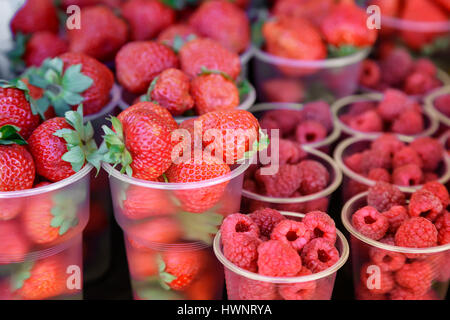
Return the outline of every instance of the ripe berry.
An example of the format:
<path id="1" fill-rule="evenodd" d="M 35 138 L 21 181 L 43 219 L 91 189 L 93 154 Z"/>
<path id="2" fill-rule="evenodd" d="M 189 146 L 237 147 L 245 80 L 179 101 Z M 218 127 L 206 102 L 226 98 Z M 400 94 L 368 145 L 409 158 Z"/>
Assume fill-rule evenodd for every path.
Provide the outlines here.
<path id="1" fill-rule="evenodd" d="M 335 264 L 339 259 L 339 252 L 332 243 L 322 238 L 317 238 L 312 240 L 306 244 L 302 251 L 302 258 L 304 265 L 314 273 L 316 273 L 327 269 Z"/>
<path id="2" fill-rule="evenodd" d="M 415 191 L 412 195 L 408 206 L 409 212 L 410 217 L 423 217 L 433 222 L 442 211 L 443 207 L 440 199 L 431 192 L 427 190 L 421 189 L 422 190 Z"/>
<path id="3" fill-rule="evenodd" d="M 395 245 L 403 247 L 418 248 L 423 248 L 432 247 L 437 244 L 437 235 L 438 233 L 433 223 L 426 219 L 421 217 L 413 217 L 403 223 L 398 229 L 395 235 Z"/>
<path id="4" fill-rule="evenodd" d="M 269 208 L 265 208 L 263 209 L 257 210 L 250 214 L 249 216 L 254 223 L 259 227 L 260 233 L 263 236 L 269 238 L 275 225 L 276 225 L 281 221 L 285 219 L 281 213 L 276 210 Z"/>
<path id="5" fill-rule="evenodd" d="M 389 224 L 387 218 L 378 212 L 375 208 L 370 206 L 367 206 L 362 208 L 355 212 L 352 216 L 352 223 L 356 230 L 362 234 L 372 239 L 377 240 L 383 238 L 389 228 Z"/>
<path id="6" fill-rule="evenodd" d="M 305 216 L 302 221 L 310 232 L 311 234 L 311 239 L 322 238 L 329 241 L 329 242 L 334 244 L 336 240 L 336 229 L 335 224 L 333 220 L 329 215 L 324 212 L 318 211 L 311 211 L 313 212 L 308 212 Z"/>
<path id="7" fill-rule="evenodd" d="M 273 240 L 279 240 L 284 243 L 290 245 L 294 250 L 300 251 L 310 239 L 310 232 L 304 223 L 292 220 L 286 219 L 281 221 L 274 227 L 270 237 Z"/>
<path id="8" fill-rule="evenodd" d="M 278 240 L 269 240 L 259 245 L 258 250 L 258 270 L 260 274 L 268 276 L 281 277 L 291 277 L 296 275 L 302 269 L 302 261 L 299 255 L 291 246 Z"/>
<path id="9" fill-rule="evenodd" d="M 379 181 L 374 186 L 370 187 L 368 192 L 367 201 L 368 205 L 374 207 L 381 212 L 388 211 L 392 206 L 405 204 L 405 195 L 396 187 L 388 183 L 383 182 Z"/>

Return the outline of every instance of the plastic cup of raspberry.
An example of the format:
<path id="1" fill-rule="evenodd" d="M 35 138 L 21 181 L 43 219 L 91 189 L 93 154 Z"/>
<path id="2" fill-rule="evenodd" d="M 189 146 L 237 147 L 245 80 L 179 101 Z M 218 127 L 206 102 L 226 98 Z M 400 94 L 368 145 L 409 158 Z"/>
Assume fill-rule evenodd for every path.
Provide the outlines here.
<path id="1" fill-rule="evenodd" d="M 260 164 L 252 165 L 246 173 L 242 193 L 242 201 L 241 210 L 245 212 L 251 212 L 260 208 L 269 207 L 279 210 L 297 212 L 308 212 L 316 210 L 327 211 L 331 196 L 335 192 L 342 182 L 342 172 L 332 158 L 321 151 L 305 146 L 300 148 L 300 154 L 285 159 L 284 152 L 279 152 L 279 165 L 275 166 L 271 164 L 264 166 Z M 277 173 L 270 173 L 273 169 Z"/>
<path id="2" fill-rule="evenodd" d="M 278 225 L 281 231 L 280 236 L 284 236 L 285 241 L 268 239 L 261 233 L 259 238 L 252 238 L 244 233 L 235 233 L 237 237 L 241 236 L 247 239 L 251 238 L 257 242 L 257 268 L 246 267 L 241 264 L 249 259 L 244 256 L 251 253 L 243 252 L 252 246 L 246 246 L 241 255 L 236 256 L 228 251 L 233 249 L 224 248 L 224 244 L 232 248 L 233 243 L 225 244 L 220 231 L 216 235 L 213 246 L 215 255 L 224 267 L 228 300 L 331 300 L 335 280 L 338 270 L 346 263 L 349 253 L 349 247 L 344 235 L 333 227 L 335 243 L 320 237 L 314 239 L 308 238 L 302 249 L 294 249 L 290 245 L 301 243 L 292 239 L 289 232 L 283 233 L 284 226 L 280 225 L 284 223 L 288 226 L 303 225 L 304 214 L 279 211 L 278 215 L 282 214 L 285 219 Z M 275 267 L 276 263 L 264 264 L 265 259 L 272 260 L 271 256 L 278 257 L 274 259 L 292 259 L 292 261 L 279 269 Z M 240 266 L 230 261 L 227 257 L 239 258 Z M 239 239 L 234 243 L 238 246 L 242 244 Z M 295 273 L 295 276 L 284 276 L 286 275 Z M 277 274 L 277 276 L 270 276 L 266 274 Z M 234 252 L 240 253 L 240 249 Z"/>
<path id="3" fill-rule="evenodd" d="M 425 106 L 429 111 L 433 113 L 438 120 L 440 124 L 438 132 L 444 132 L 450 128 L 450 85 L 443 87 L 434 91 L 425 97 Z"/>
<path id="4" fill-rule="evenodd" d="M 396 185 L 402 192 L 420 188 L 424 183 L 436 180 L 444 184 L 450 180 L 450 157 L 443 149 L 438 140 L 430 137 L 422 137 L 410 139 L 389 134 L 383 134 L 376 137 L 357 136 L 345 139 L 336 147 L 333 158 L 343 173 L 342 196 L 345 201 L 357 194 L 366 191 L 378 181 L 382 181 Z"/>
<path id="5" fill-rule="evenodd" d="M 350 234 L 355 295 L 357 300 L 440 300 L 445 299 L 450 278 L 450 254 L 449 231 L 450 215 L 429 191 L 414 191 L 404 192 L 403 204 L 382 200 L 383 196 L 378 189 L 378 196 L 374 195 L 368 196 L 371 191 L 358 194 L 349 200 L 343 207 L 341 217 L 344 226 Z M 441 184 L 438 189 L 430 188 L 434 193 L 437 189 L 442 194 L 445 187 Z M 429 213 L 436 211 L 440 211 L 436 218 Z M 448 202 L 448 191 L 444 197 Z"/>
<path id="6" fill-rule="evenodd" d="M 397 90 L 388 90 L 385 94 L 377 93 L 369 93 L 358 95 L 354 95 L 342 98 L 333 103 L 332 108 L 333 113 L 342 133 L 340 139 L 355 136 L 372 137 L 376 137 L 383 133 L 393 133 L 404 139 L 412 139 L 425 136 L 432 136 L 438 129 L 439 125 L 439 121 L 431 111 L 422 107 L 408 96 Z"/>
<path id="7" fill-rule="evenodd" d="M 66 179 L 53 183 L 43 182 L 31 189 L 0 192 L 0 300 L 5 300 L 82 299 L 83 274 L 82 235 L 89 219 L 89 198 L 91 165 L 87 164 L 79 171 Z"/>

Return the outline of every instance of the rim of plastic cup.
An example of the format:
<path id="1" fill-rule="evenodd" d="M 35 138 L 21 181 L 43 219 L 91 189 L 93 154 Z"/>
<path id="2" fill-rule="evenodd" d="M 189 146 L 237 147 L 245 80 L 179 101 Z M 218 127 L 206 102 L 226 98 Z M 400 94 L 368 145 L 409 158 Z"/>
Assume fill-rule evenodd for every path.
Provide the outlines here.
<path id="1" fill-rule="evenodd" d="M 301 283 L 321 279 L 329 276 L 337 272 L 347 261 L 349 254 L 349 245 L 344 235 L 336 228 L 337 237 L 341 243 L 342 247 L 339 260 L 332 266 L 320 272 L 305 276 L 293 277 L 273 277 L 257 274 L 238 267 L 227 259 L 222 252 L 220 243 L 221 237 L 220 230 L 215 236 L 213 244 L 213 250 L 218 260 L 228 269 L 239 275 L 253 280 L 267 282 L 282 284 L 287 283 Z M 281 211 L 282 214 L 286 216 L 303 218 L 306 215 L 298 213 Z"/>
<path id="2" fill-rule="evenodd" d="M 381 24 L 383 28 L 383 24 L 388 27 L 403 30 L 407 30 L 419 32 L 450 32 L 450 22 L 425 22 L 406 20 L 395 17 L 391 17 L 383 15 L 381 17 Z"/>
<path id="3" fill-rule="evenodd" d="M 447 116 L 441 112 L 436 108 L 435 109 L 434 102 L 435 100 L 442 95 L 446 94 L 450 94 L 450 85 L 449 85 L 442 87 L 435 90 L 425 97 L 424 101 L 425 103 L 425 108 L 431 111 L 436 117 L 438 121 L 442 122 L 445 126 L 450 126 L 450 117 Z"/>
<path id="4" fill-rule="evenodd" d="M 249 46 L 244 52 L 240 54 L 239 59 L 240 57 L 241 66 L 245 66 L 249 61 L 252 58 L 253 54 L 253 47 L 254 46 L 250 45 Z"/>
<path id="5" fill-rule="evenodd" d="M 369 187 L 375 185 L 376 181 L 367 178 L 353 171 L 344 164 L 342 157 L 345 150 L 350 146 L 355 143 L 363 141 L 369 141 L 371 142 L 376 139 L 369 137 L 355 136 L 344 140 L 337 146 L 334 152 L 334 158 L 337 164 L 345 175 L 352 179 Z M 444 184 L 450 179 L 450 157 L 444 152 L 443 162 L 445 166 L 445 170 L 444 173 L 437 181 Z M 403 186 L 395 185 L 403 192 L 413 192 L 418 189 L 422 187 L 422 185 L 410 186 Z M 404 142 L 410 142 L 400 137 L 398 139 Z"/>
<path id="6" fill-rule="evenodd" d="M 407 135 L 391 132 L 366 132 L 358 131 L 350 127 L 341 121 L 339 117 L 339 112 L 345 107 L 353 103 L 363 101 L 381 101 L 384 95 L 381 93 L 367 93 L 365 94 L 357 95 L 353 95 L 342 98 L 334 102 L 331 107 L 332 112 L 335 120 L 342 131 L 349 135 L 354 136 L 373 137 L 377 137 L 381 135 L 386 133 L 390 133 L 394 134 L 398 137 L 407 141 L 411 141 L 419 137 L 431 136 L 438 130 L 439 126 L 439 122 L 436 118 L 434 113 L 429 111 L 426 107 L 422 109 L 422 115 L 429 119 L 429 127 L 425 130 L 418 134 L 414 135 Z"/>
<path id="7" fill-rule="evenodd" d="M 121 98 L 121 87 L 115 83 L 114 84 L 110 92 L 111 99 L 110 100 L 108 104 L 100 110 L 100 112 L 93 114 L 84 116 L 84 120 L 85 122 L 97 120 L 97 119 L 106 115 L 110 114 L 113 109 L 118 105 Z"/>
<path id="8" fill-rule="evenodd" d="M 446 148 L 448 140 L 450 139 L 450 130 L 447 130 L 447 131 L 443 133 L 439 139 L 441 143 L 444 147 L 445 148 Z"/>
<path id="9" fill-rule="evenodd" d="M 80 180 L 90 173 L 93 168 L 94 167 L 87 162 L 84 167 L 79 171 L 73 175 L 67 178 L 57 182 L 52 183 L 48 185 L 36 188 L 29 189 L 16 191 L 0 192 L 0 199 L 16 198 L 23 197 L 29 197 L 39 195 L 44 193 L 54 191 L 63 188 Z"/>
<path id="10" fill-rule="evenodd" d="M 334 180 L 324 189 L 319 192 L 305 196 L 289 198 L 274 197 L 266 196 L 251 192 L 242 188 L 242 196 L 248 198 L 255 200 L 266 202 L 281 204 L 301 203 L 310 201 L 314 200 L 331 195 L 339 186 L 341 184 L 343 176 L 341 171 L 338 165 L 334 162 L 332 158 L 320 151 L 313 148 L 304 146 L 304 151 L 317 157 L 328 164 L 332 168 L 334 172 Z"/>
<path id="11" fill-rule="evenodd" d="M 146 248 L 156 251 L 165 251 L 174 250 L 179 252 L 194 251 L 202 250 L 206 248 L 210 248 L 212 245 L 202 241 L 197 241 L 173 243 L 161 243 L 150 241 L 152 242 L 145 242 L 141 241 L 137 238 L 132 236 L 121 226 L 120 226 L 126 237 L 130 238 Z"/>
<path id="12" fill-rule="evenodd" d="M 333 68 L 342 67 L 359 62 L 366 58 L 371 51 L 371 47 L 367 47 L 360 50 L 350 55 L 342 57 L 335 58 L 331 58 L 319 60 L 302 60 L 285 58 L 272 55 L 266 52 L 255 46 L 253 46 L 254 57 L 267 63 L 286 66 L 293 67 L 316 68 Z"/>
<path id="13" fill-rule="evenodd" d="M 351 206 L 357 201 L 366 196 L 367 198 L 368 192 L 364 192 L 356 195 L 346 202 L 342 209 L 341 214 L 341 219 L 344 226 L 350 234 L 365 243 L 380 249 L 397 252 L 403 253 L 420 254 L 428 254 L 441 252 L 445 251 L 450 250 L 450 243 L 445 245 L 438 246 L 426 248 L 412 248 L 402 247 L 386 244 L 369 238 L 363 235 L 355 229 L 350 221 L 350 217 L 353 213 L 349 211 Z"/>
<path id="14" fill-rule="evenodd" d="M 248 111 L 253 113 L 256 112 L 284 109 L 299 111 L 303 109 L 304 104 L 296 103 L 274 102 L 275 103 L 261 103 L 253 105 Z M 320 148 L 331 144 L 339 138 L 340 134 L 340 127 L 336 123 L 335 115 L 331 111 L 331 115 L 333 119 L 333 127 L 332 131 L 328 134 L 326 138 L 320 141 L 314 143 L 302 144 L 302 146 L 314 148 Z"/>
<path id="15" fill-rule="evenodd" d="M 244 97 L 242 102 L 241 100 L 239 105 L 236 109 L 242 110 L 246 110 L 252 106 L 256 100 L 256 91 L 253 85 L 249 82 L 248 82 L 250 89 L 249 93 L 247 93 Z M 119 87 L 119 91 L 120 97 L 118 102 L 117 103 L 119 106 L 121 110 L 124 110 L 131 106 L 130 105 L 122 99 L 122 94 L 124 90 L 123 87 Z M 197 114 L 196 116 L 192 116 L 186 117 L 180 116 L 174 117 L 175 121 L 178 123 L 180 123 L 186 120 L 198 118 L 199 117 Z"/>

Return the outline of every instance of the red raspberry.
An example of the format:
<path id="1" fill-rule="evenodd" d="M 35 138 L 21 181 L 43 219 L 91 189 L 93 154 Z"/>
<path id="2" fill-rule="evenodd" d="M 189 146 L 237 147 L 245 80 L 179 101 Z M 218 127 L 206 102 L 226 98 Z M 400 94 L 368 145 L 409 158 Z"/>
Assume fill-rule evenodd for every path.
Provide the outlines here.
<path id="1" fill-rule="evenodd" d="M 317 101 L 304 104 L 302 111 L 304 118 L 308 120 L 313 120 L 320 123 L 326 128 L 327 132 L 333 130 L 333 119 L 332 114 L 330 110 L 330 106 L 327 102 L 319 100 L 321 101 Z"/>
<path id="2" fill-rule="evenodd" d="M 372 110 L 368 110 L 358 115 L 354 116 L 348 120 L 348 126 L 357 131 L 364 132 L 383 132 L 383 123 L 381 118 L 376 111 Z"/>
<path id="3" fill-rule="evenodd" d="M 362 172 L 361 169 L 362 155 L 364 155 L 360 152 L 356 153 L 355 153 L 350 156 L 348 156 L 343 159 L 344 164 L 351 170 L 357 173 L 361 173 Z"/>
<path id="4" fill-rule="evenodd" d="M 434 104 L 435 108 L 444 114 L 448 117 L 450 117 L 450 94 L 445 94 L 435 99 Z"/>
<path id="5" fill-rule="evenodd" d="M 361 268 L 360 278 L 362 285 L 366 287 L 371 293 L 376 295 L 380 294 L 384 294 L 390 292 L 395 286 L 394 275 L 390 272 L 383 272 L 380 266 L 370 263 L 365 263 Z M 381 271 L 377 274 L 373 274 L 372 268 Z M 380 269 L 376 269 L 377 266 Z"/>
<path id="6" fill-rule="evenodd" d="M 282 242 L 291 246 L 294 250 L 300 251 L 310 239 L 310 231 L 303 222 L 294 221 L 294 220 L 285 219 L 281 221 L 274 227 L 269 239 L 278 240 Z"/>
<path id="7" fill-rule="evenodd" d="M 361 167 L 361 172 L 366 175 L 372 169 L 376 168 L 380 168 L 389 169 L 391 166 L 391 155 L 387 150 L 382 151 L 378 150 L 377 151 L 373 150 L 366 150 L 362 152 Z"/>
<path id="8" fill-rule="evenodd" d="M 281 213 L 276 210 L 269 208 L 265 208 L 253 212 L 249 216 L 259 228 L 261 235 L 269 238 L 275 225 L 277 225 L 281 221 L 285 219 L 285 218 Z"/>
<path id="9" fill-rule="evenodd" d="M 421 95 L 426 93 L 436 87 L 437 83 L 436 82 L 435 76 L 430 75 L 426 73 L 420 72 L 414 72 L 407 76 L 403 85 L 403 91 L 409 95 Z"/>
<path id="10" fill-rule="evenodd" d="M 444 209 L 448 206 L 450 202 L 450 198 L 449 193 L 446 187 L 442 184 L 436 181 L 431 181 L 433 182 L 428 182 L 423 185 L 422 190 L 427 190 L 431 192 L 437 197 L 438 197 L 441 202 Z"/>
<path id="11" fill-rule="evenodd" d="M 391 178 L 390 174 L 386 169 L 382 168 L 374 168 L 370 170 L 368 174 L 368 179 L 376 181 L 383 181 L 389 183 L 390 183 Z"/>
<path id="12" fill-rule="evenodd" d="M 376 108 L 376 104 L 372 101 L 358 101 L 360 102 L 356 102 L 350 105 L 346 114 L 352 116 L 361 114 L 365 112 L 366 111 L 373 110 Z"/>
<path id="13" fill-rule="evenodd" d="M 280 165 L 287 164 L 296 164 L 302 159 L 307 157 L 307 153 L 300 147 L 298 143 L 289 140 L 283 139 L 279 139 L 279 153 L 278 151 L 279 163 Z M 268 151 L 268 157 L 271 157 L 271 149 L 269 146 Z"/>
<path id="14" fill-rule="evenodd" d="M 317 286 L 316 281 L 312 281 L 302 282 L 290 284 L 281 284 L 278 289 L 280 294 L 284 300 L 312 300 L 315 295 Z M 312 275 L 312 272 L 305 267 L 304 266 L 296 277 Z"/>
<path id="15" fill-rule="evenodd" d="M 436 220 L 435 222 L 435 226 L 438 231 L 438 244 L 440 245 L 444 245 L 450 243 L 450 214 L 448 211 L 444 211 L 444 213 L 439 216 Z"/>
<path id="16" fill-rule="evenodd" d="M 224 220 L 221 226 L 221 234 L 223 243 L 227 242 L 228 240 L 233 241 L 231 237 L 235 234 L 240 233 L 244 234 L 250 237 L 257 238 L 259 237 L 259 229 L 256 223 L 251 220 L 250 217 L 239 213 L 235 213 L 227 216 Z"/>
<path id="17" fill-rule="evenodd" d="M 421 296 L 417 295 L 416 295 L 410 291 L 401 287 L 397 287 L 391 291 L 390 294 L 390 299 L 393 300 L 436 300 L 433 296 L 427 293 L 427 294 Z"/>
<path id="18" fill-rule="evenodd" d="M 371 88 L 377 86 L 381 79 L 381 72 L 380 68 L 376 62 L 372 60 L 368 59 L 367 59 L 363 61 L 359 78 L 359 82 L 364 86 Z"/>
<path id="19" fill-rule="evenodd" d="M 414 294 L 419 296 L 423 295 L 430 289 L 433 278 L 433 272 L 431 266 L 427 262 L 423 261 L 415 261 L 411 263 L 406 263 L 401 269 L 396 272 L 395 277 L 396 282 L 403 288 L 408 290 Z"/>
<path id="20" fill-rule="evenodd" d="M 403 206 L 394 206 L 389 209 L 389 210 L 382 212 L 382 215 L 386 217 L 388 219 L 389 227 L 388 232 L 395 234 L 395 233 L 402 223 L 408 219 L 409 217 L 407 209 Z"/>
<path id="21" fill-rule="evenodd" d="M 426 219 L 421 217 L 413 217 L 403 223 L 398 229 L 395 235 L 395 245 L 400 247 L 421 248 L 432 247 L 437 244 L 437 232 L 436 228 L 433 223 Z"/>
<path id="22" fill-rule="evenodd" d="M 438 175 L 433 172 L 432 172 L 427 171 L 423 172 L 423 183 L 425 183 L 435 181 L 439 179 Z"/>
<path id="23" fill-rule="evenodd" d="M 264 115 L 261 121 L 264 123 L 268 120 L 277 124 L 277 127 L 280 131 L 280 136 L 284 136 L 290 134 L 296 127 L 298 123 L 302 121 L 303 117 L 301 111 L 293 110 L 281 109 L 279 110 L 275 110 L 267 111 Z"/>
<path id="24" fill-rule="evenodd" d="M 259 245 L 258 250 L 258 272 L 263 275 L 277 277 L 291 277 L 297 275 L 302 267 L 302 260 L 296 251 L 290 245 L 278 240 L 270 240 Z"/>
<path id="25" fill-rule="evenodd" d="M 401 166 L 408 164 L 414 164 L 418 166 L 418 167 L 422 167 L 423 164 L 421 159 L 419 155 L 414 149 L 409 146 L 405 146 L 395 152 L 392 161 L 392 166 L 394 169 Z"/>
<path id="26" fill-rule="evenodd" d="M 431 60 L 427 58 L 420 58 L 416 60 L 415 60 L 413 68 L 415 72 L 419 72 L 427 74 L 431 76 L 435 76 L 437 72 L 437 68 Z"/>
<path id="27" fill-rule="evenodd" d="M 305 245 L 302 251 L 302 258 L 305 266 L 309 269 L 314 273 L 320 272 L 327 269 L 335 264 L 339 259 L 339 252 L 332 243 L 322 238 L 315 238 Z"/>
<path id="28" fill-rule="evenodd" d="M 407 50 L 402 48 L 394 48 L 386 58 L 381 61 L 380 65 L 382 77 L 382 81 L 392 86 L 402 83 L 405 78 L 410 72 L 413 67 L 414 62 L 411 56 Z"/>
<path id="29" fill-rule="evenodd" d="M 428 137 L 422 137 L 414 140 L 410 145 L 419 155 L 423 162 L 423 169 L 426 170 L 433 171 L 437 168 L 439 163 L 443 157 L 443 148 L 439 141 L 435 139 Z"/>
<path id="30" fill-rule="evenodd" d="M 329 182 L 329 174 L 326 168 L 322 164 L 317 161 L 313 160 L 302 160 L 298 165 L 300 172 L 301 179 L 299 189 L 302 194 L 307 195 L 311 194 L 316 193 L 326 188 Z"/>
<path id="31" fill-rule="evenodd" d="M 396 185 L 403 186 L 410 186 L 419 185 L 423 178 L 423 174 L 421 169 L 415 164 L 406 164 L 408 165 L 401 166 L 394 169 L 392 176 L 392 183 Z"/>
<path id="32" fill-rule="evenodd" d="M 313 211 L 306 214 L 302 221 L 310 232 L 311 236 L 311 239 L 320 238 L 327 240 L 331 243 L 334 244 L 336 240 L 336 229 L 335 224 L 333 220 L 329 215 L 324 212 L 318 211 Z"/>
<path id="33" fill-rule="evenodd" d="M 429 191 L 424 189 L 420 190 L 416 191 L 411 196 L 408 208 L 409 210 L 409 215 L 412 217 L 422 217 L 427 219 L 433 222 L 442 211 L 443 207 L 439 198 Z"/>
<path id="34" fill-rule="evenodd" d="M 315 143 L 325 139 L 327 135 L 327 130 L 323 125 L 316 121 L 309 120 L 301 123 L 296 127 L 296 131 L 295 135 L 296 137 L 296 141 L 302 144 Z"/>
<path id="35" fill-rule="evenodd" d="M 227 236 L 227 240 L 223 242 L 223 251 L 226 258 L 231 262 L 239 267 L 247 270 L 251 272 L 257 272 L 257 249 L 262 240 L 254 237 L 249 236 L 244 233 L 235 233 L 228 237 Z"/>
<path id="36" fill-rule="evenodd" d="M 327 211 L 329 202 L 329 200 L 327 197 L 323 197 L 314 200 L 308 201 L 305 203 L 304 204 L 304 208 L 303 212 L 322 211 Z"/>
<path id="37" fill-rule="evenodd" d="M 261 169 L 258 169 L 255 174 L 255 177 L 257 181 L 264 190 L 266 195 L 276 197 L 288 197 L 292 195 L 300 186 L 302 182 L 303 176 L 302 172 L 299 165 L 284 164 L 279 166 L 279 169 L 277 173 L 272 175 L 261 175 Z"/>
<path id="38" fill-rule="evenodd" d="M 405 195 L 396 187 L 388 183 L 383 182 L 379 181 L 374 186 L 370 187 L 367 198 L 367 202 L 369 206 L 375 207 L 378 211 L 382 212 L 387 211 L 392 207 L 396 205 L 405 205 Z"/>
<path id="39" fill-rule="evenodd" d="M 377 108 L 378 113 L 384 120 L 389 121 L 394 121 L 404 112 L 410 109 L 416 109 L 417 105 L 414 101 L 410 100 L 408 96 L 400 90 L 392 89 L 387 89 L 384 93 L 383 100 L 380 101 Z"/>
<path id="40" fill-rule="evenodd" d="M 305 203 L 303 202 L 294 202 L 292 203 L 278 204 L 276 205 L 276 209 L 282 211 L 294 212 L 298 212 L 300 213 L 305 212 Z M 297 191 L 289 197 L 292 198 L 300 197 L 302 196 L 300 192 Z"/>
<path id="41" fill-rule="evenodd" d="M 359 300 L 387 300 L 387 298 L 385 294 L 375 294 L 368 290 L 366 285 L 358 284 L 355 291 L 356 291 L 356 299 Z"/>
<path id="42" fill-rule="evenodd" d="M 404 145 L 404 143 L 398 139 L 396 135 L 392 134 L 383 134 L 372 142 L 371 147 L 371 149 L 378 152 L 379 151 L 386 151 L 391 155 L 393 155 L 396 151 L 401 149 Z"/>
<path id="43" fill-rule="evenodd" d="M 365 236 L 375 240 L 378 240 L 384 237 L 389 227 L 389 224 L 387 218 L 378 212 L 376 208 L 368 206 L 361 208 L 352 215 L 352 224 L 355 228 L 358 231 Z"/>
<path id="44" fill-rule="evenodd" d="M 406 260 L 406 257 L 401 253 L 385 250 L 374 247 L 370 247 L 369 251 L 369 255 L 374 264 L 378 265 L 381 269 L 381 271 L 386 272 L 391 272 L 396 271 L 403 267 Z M 387 242 L 383 239 L 379 242 L 385 243 Z M 394 245 L 394 243 L 388 243 L 386 244 L 390 244 Z"/>
<path id="45" fill-rule="evenodd" d="M 243 189 L 254 193 L 257 193 L 258 191 L 256 184 L 256 182 L 250 178 L 246 178 L 248 179 L 244 179 L 243 185 Z"/>
<path id="46" fill-rule="evenodd" d="M 423 117 L 421 113 L 415 110 L 407 110 L 400 114 L 398 118 L 394 120 L 391 127 L 391 131 L 399 134 L 410 135 L 415 135 L 423 132 L 424 128 L 424 122 Z"/>
<path id="47" fill-rule="evenodd" d="M 242 300 L 278 300 L 279 298 L 278 292 L 277 292 L 275 284 L 268 282 L 259 281 L 250 279 L 243 277 L 239 277 L 238 291 L 239 299 Z"/>

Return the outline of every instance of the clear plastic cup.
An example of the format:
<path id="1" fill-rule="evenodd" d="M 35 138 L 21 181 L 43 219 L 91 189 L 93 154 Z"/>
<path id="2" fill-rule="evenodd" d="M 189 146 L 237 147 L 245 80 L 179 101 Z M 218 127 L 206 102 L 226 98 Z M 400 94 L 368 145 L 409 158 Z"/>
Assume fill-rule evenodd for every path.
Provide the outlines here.
<path id="1" fill-rule="evenodd" d="M 253 47 L 250 45 L 244 52 L 240 54 L 241 68 L 241 78 L 246 79 L 248 78 L 248 67 L 249 63 L 253 56 Z"/>
<path id="2" fill-rule="evenodd" d="M 271 277 L 262 275 L 248 271 L 237 266 L 232 263 L 224 256 L 221 241 L 221 235 L 219 231 L 214 240 L 214 252 L 218 260 L 223 264 L 224 268 L 227 292 L 229 300 L 278 300 L 283 299 L 278 291 L 285 289 L 293 288 L 299 295 L 292 297 L 292 300 L 327 300 L 331 299 L 337 272 L 347 261 L 349 254 L 349 246 L 343 234 L 337 229 L 337 235 L 336 246 L 340 254 L 339 260 L 331 267 L 321 272 L 306 276 L 294 277 Z M 288 212 L 282 212 L 282 214 L 291 219 L 300 221 L 304 216 L 303 214 Z"/>
<path id="3" fill-rule="evenodd" d="M 338 166 L 331 157 L 322 152 L 310 147 L 303 147 L 304 151 L 307 151 L 307 160 L 315 160 L 321 163 L 328 171 L 330 178 L 328 186 L 320 192 L 308 195 L 297 197 L 288 198 L 272 197 L 259 194 L 243 189 L 242 192 L 242 204 L 241 208 L 242 212 L 252 212 L 260 208 L 268 207 L 283 211 L 304 212 L 308 212 L 316 210 L 327 212 L 331 196 L 337 189 L 340 185 L 342 181 L 342 173 Z"/>
<path id="4" fill-rule="evenodd" d="M 256 92 L 253 86 L 249 82 L 250 91 L 242 97 L 240 104 L 236 109 L 246 110 L 251 107 L 254 103 L 256 99 Z M 123 110 L 127 109 L 131 105 L 132 105 L 137 96 L 128 92 L 121 87 L 120 89 L 121 93 L 121 98 L 119 102 L 119 107 Z M 199 116 L 178 116 L 174 118 L 178 124 L 186 120 L 196 118 Z"/>
<path id="5" fill-rule="evenodd" d="M 425 98 L 425 108 L 432 112 L 440 123 L 439 132 L 443 132 L 449 129 L 450 127 L 450 117 L 442 112 L 438 109 L 435 106 L 435 100 L 442 96 L 450 94 L 450 85 L 445 86 L 434 91 L 427 96 Z"/>
<path id="6" fill-rule="evenodd" d="M 89 182 L 92 166 L 86 165 L 79 172 L 68 178 L 61 181 L 37 188 L 19 191 L 7 192 L 0 192 L 0 299 L 82 299 L 83 264 L 81 253 L 82 248 L 81 235 L 89 219 Z M 48 274 L 51 279 L 44 278 Z"/>
<path id="7" fill-rule="evenodd" d="M 339 127 L 340 127 L 342 134 L 340 140 L 352 136 L 371 137 L 369 138 L 377 137 L 384 132 L 364 132 L 356 130 L 352 128 L 339 119 L 341 116 L 347 113 L 349 108 L 353 103 L 357 102 L 370 101 L 377 102 L 383 100 L 383 94 L 379 93 L 367 93 L 369 94 L 354 95 L 342 98 L 332 104 L 332 111 Z M 426 108 L 421 109 L 424 122 L 424 131 L 415 135 L 395 134 L 400 138 L 410 141 L 416 138 L 426 136 L 432 136 L 438 129 L 439 123 L 434 114 Z"/>
<path id="8" fill-rule="evenodd" d="M 350 234 L 350 239 L 355 292 L 357 300 L 438 300 L 445 299 L 450 277 L 450 244 L 428 248 L 408 248 L 385 244 L 367 237 L 358 232 L 351 223 L 351 217 L 354 212 L 367 205 L 367 192 L 356 195 L 344 205 L 341 216 L 343 224 Z M 396 280 L 396 275 L 403 266 L 415 262 L 423 272 L 420 276 L 423 280 L 420 285 L 414 286 L 415 292 L 410 292 L 401 287 Z M 414 190 L 409 190 L 406 194 L 410 195 Z"/>
<path id="9" fill-rule="evenodd" d="M 313 61 L 289 59 L 275 56 L 263 51 L 259 48 L 254 47 L 254 60 L 253 64 L 254 79 L 258 97 L 263 101 L 270 101 L 264 91 L 264 84 L 270 80 L 279 79 L 297 82 L 299 86 L 305 89 L 299 96 L 307 97 L 308 101 L 322 99 L 327 96 L 332 100 L 353 94 L 358 88 L 358 83 L 361 66 L 362 61 L 368 56 L 371 48 L 366 48 L 346 57 L 334 58 Z M 286 102 L 303 102 L 301 101 L 283 101 Z"/>
<path id="10" fill-rule="evenodd" d="M 343 140 L 336 148 L 334 154 L 334 159 L 344 175 L 342 186 L 342 196 L 345 202 L 346 201 L 357 194 L 368 190 L 368 188 L 376 183 L 374 180 L 371 180 L 364 176 L 353 171 L 345 165 L 343 159 L 357 152 L 360 152 L 369 148 L 372 142 L 375 138 L 356 136 Z M 443 160 L 440 164 L 437 171 L 435 172 L 439 177 L 438 181 L 443 184 L 450 180 L 450 158 L 446 153 Z M 422 185 L 417 185 L 412 187 L 398 186 L 397 187 L 404 192 L 409 190 L 420 189 Z M 404 142 L 410 142 L 411 140 L 399 137 L 399 139 Z"/>
<path id="11" fill-rule="evenodd" d="M 262 103 L 253 105 L 248 111 L 252 113 L 258 120 L 262 118 L 265 112 L 273 110 L 294 110 L 300 112 L 303 108 L 303 104 L 293 103 L 283 103 Z M 340 128 L 336 124 L 336 119 L 334 119 L 334 115 L 332 115 L 333 119 L 333 126 L 332 130 L 328 132 L 328 134 L 325 139 L 317 142 L 305 144 L 301 145 L 303 146 L 317 149 L 327 154 L 329 154 L 333 147 L 334 142 L 339 138 L 340 134 Z"/>

